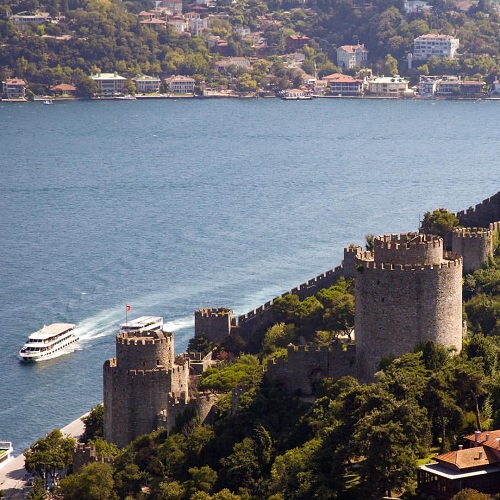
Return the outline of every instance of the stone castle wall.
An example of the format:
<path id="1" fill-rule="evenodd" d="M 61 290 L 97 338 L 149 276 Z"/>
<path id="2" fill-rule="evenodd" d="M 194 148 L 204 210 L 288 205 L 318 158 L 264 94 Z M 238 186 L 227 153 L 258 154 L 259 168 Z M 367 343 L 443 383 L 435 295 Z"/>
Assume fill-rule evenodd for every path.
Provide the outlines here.
<path id="1" fill-rule="evenodd" d="M 494 224 L 490 224 L 491 228 L 481 228 L 475 227 L 461 228 L 453 231 L 452 236 L 452 251 L 463 256 L 463 270 L 465 274 L 469 273 L 481 268 L 493 254 L 493 235 L 498 223 Z"/>
<path id="2" fill-rule="evenodd" d="M 319 348 L 311 348 L 300 346 L 288 346 L 288 360 L 280 358 L 268 362 L 266 377 L 273 382 L 281 382 L 288 392 L 306 395 L 312 394 L 316 382 L 326 377 L 338 378 L 349 375 L 356 376 L 355 357 L 355 347 L 351 345 L 346 345 L 336 342 L 332 346 Z"/>
<path id="3" fill-rule="evenodd" d="M 391 354 L 398 356 L 413 350 L 417 344 L 430 340 L 460 351 L 462 346 L 462 258 L 454 254 L 443 257 L 441 238 L 428 235 L 418 235 L 415 246 L 407 242 L 409 235 L 390 235 L 377 238 L 373 253 L 367 251 L 358 258 L 358 272 L 355 282 L 355 324 L 357 373 L 360 380 L 371 380 L 381 359 Z"/>
<path id="4" fill-rule="evenodd" d="M 150 370 L 154 369 L 158 366 L 162 366 L 167 369 L 171 368 L 174 363 L 174 341 L 172 333 L 162 332 L 156 332 L 149 337 L 133 337 L 126 333 L 121 333 L 116 336 L 116 356 L 119 361 L 121 369 L 139 369 Z"/>
<path id="5" fill-rule="evenodd" d="M 362 252 L 361 247 L 349 247 L 344 249 L 344 259 L 342 265 L 338 266 L 334 269 L 319 275 L 305 283 L 281 295 L 283 297 L 289 294 L 297 294 L 302 301 L 306 298 L 312 296 L 320 290 L 334 285 L 339 279 L 343 277 L 347 279 L 355 275 L 355 257 Z M 238 317 L 237 321 L 241 334 L 248 337 L 258 328 L 267 327 L 271 326 L 274 320 L 273 311 L 273 305 L 275 298 L 262 306 L 256 309 Z"/>
<path id="6" fill-rule="evenodd" d="M 204 308 L 195 312 L 195 336 L 205 336 L 210 342 L 219 343 L 231 333 L 231 329 L 233 317 L 232 310 L 225 308 Z"/>
<path id="7" fill-rule="evenodd" d="M 500 221 L 500 191 L 498 193 L 476 205 L 475 207 L 471 207 L 465 211 L 461 211 L 456 214 L 459 220 L 461 225 L 468 227 L 479 227 L 488 228 L 490 223 Z"/>
<path id="8" fill-rule="evenodd" d="M 97 462 L 102 463 L 106 463 L 113 464 L 114 460 L 109 457 L 101 457 L 97 456 L 95 447 L 87 444 L 82 443 L 78 443 L 73 451 L 73 463 L 72 465 L 73 473 L 78 473 L 84 465 Z"/>
<path id="9" fill-rule="evenodd" d="M 156 429 L 158 413 L 167 406 L 169 392 L 188 392 L 189 362 L 187 361 L 180 365 L 173 363 L 173 334 L 157 332 L 158 338 L 142 337 L 129 338 L 125 335 L 119 334 L 116 338 L 117 357 L 105 362 L 103 368 L 104 428 L 104 439 L 123 447 L 140 435 L 151 432 Z"/>
<path id="10" fill-rule="evenodd" d="M 168 400 L 167 407 L 159 412 L 158 417 L 158 427 L 162 427 L 170 431 L 176 424 L 179 418 L 183 416 L 186 411 L 191 411 L 196 412 L 202 424 L 214 424 L 214 407 L 219 397 L 216 393 L 199 393 L 194 397 L 188 397 L 185 392 L 175 393 L 168 393 Z"/>

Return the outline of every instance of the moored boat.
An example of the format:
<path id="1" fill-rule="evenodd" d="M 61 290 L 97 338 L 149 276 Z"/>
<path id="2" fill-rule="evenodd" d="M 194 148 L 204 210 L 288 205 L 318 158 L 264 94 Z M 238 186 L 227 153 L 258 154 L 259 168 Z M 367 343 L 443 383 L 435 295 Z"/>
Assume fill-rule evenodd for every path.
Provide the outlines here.
<path id="1" fill-rule="evenodd" d="M 80 340 L 74 332 L 76 325 L 68 323 L 55 323 L 48 326 L 44 325 L 43 328 L 31 334 L 28 339 L 19 352 L 19 357 L 24 361 L 36 361 L 50 359 L 61 355 L 69 351 L 68 347 Z"/>
<path id="2" fill-rule="evenodd" d="M 0 468 L 4 465 L 11 459 L 11 455 L 13 452 L 12 442 L 4 441 L 0 441 Z"/>

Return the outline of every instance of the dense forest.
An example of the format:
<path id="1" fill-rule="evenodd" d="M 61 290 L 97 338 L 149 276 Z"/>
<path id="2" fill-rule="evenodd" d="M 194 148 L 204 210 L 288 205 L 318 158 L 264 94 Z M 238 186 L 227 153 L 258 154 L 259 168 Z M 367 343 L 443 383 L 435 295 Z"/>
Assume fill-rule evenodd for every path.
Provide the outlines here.
<path id="1" fill-rule="evenodd" d="M 295 0 L 235 0 L 231 2 L 220 2 L 202 15 L 209 17 L 208 27 L 198 36 L 177 32 L 170 27 L 158 29 L 141 23 L 139 12 L 153 8 L 153 0 L 17 0 L 0 0 L 0 80 L 13 77 L 26 79 L 32 93 L 43 94 L 53 84 L 74 83 L 82 96 L 91 93 L 92 87 L 88 75 L 93 72 L 116 72 L 128 78 L 143 74 L 165 77 L 175 74 L 193 76 L 196 81 L 221 86 L 233 83 L 237 90 L 281 89 L 293 86 L 300 82 L 300 72 L 286 65 L 282 56 L 286 51 L 286 38 L 294 33 L 311 37 L 309 45 L 301 50 L 306 55 L 301 70 L 319 77 L 336 72 L 336 49 L 341 45 L 363 43 L 369 52 L 369 64 L 377 74 L 401 73 L 416 78 L 420 74 L 453 74 L 484 79 L 490 84 L 500 72 L 500 45 L 498 4 L 484 0 L 469 3 L 464 11 L 464 2 L 446 0 L 429 0 L 430 9 L 406 14 L 402 0 L 373 0 L 367 3 L 356 0 L 309 0 L 305 3 Z M 456 59 L 432 59 L 408 72 L 405 55 L 412 51 L 413 38 L 426 33 L 450 34 L 460 39 L 460 56 Z M 227 55 L 255 57 L 255 61 L 250 69 L 232 67 L 230 71 L 218 73 L 215 62 L 223 56 L 209 50 L 207 41 L 210 36 L 218 36 L 227 41 Z M 14 14 L 48 12 L 53 20 L 41 25 L 26 25 L 20 30 L 9 17 Z M 250 41 L 241 37 L 241 28 L 247 28 L 262 35 L 268 45 L 262 50 L 256 50 Z M 194 7 L 186 3 L 183 7 L 185 13 Z"/>
<path id="2" fill-rule="evenodd" d="M 467 320 L 468 331 L 461 354 L 453 356 L 443 347 L 432 342 L 417 346 L 414 351 L 396 359 L 382 359 L 375 383 L 362 384 L 353 378 L 324 379 L 316 386 L 314 398 L 288 394 L 279 383 L 270 383 L 265 376 L 267 359 L 287 355 L 286 345 L 301 341 L 313 346 L 327 345 L 339 338 L 349 344 L 352 331 L 354 309 L 353 282 L 341 279 L 336 285 L 302 301 L 293 294 L 277 300 L 275 324 L 248 343 L 236 335 L 216 347 L 217 365 L 202 374 L 198 389 L 218 392 L 221 396 L 217 403 L 217 417 L 213 425 L 202 425 L 194 414 L 186 413 L 170 433 L 160 430 L 138 438 L 125 449 L 119 450 L 102 439 L 102 406 L 95 407 L 85 420 L 86 430 L 83 440 L 95 444 L 98 456 L 113 457 L 114 463 L 93 463 L 60 481 L 55 491 L 65 499 L 142 499 L 146 500 L 217 499 L 365 499 L 398 494 L 408 499 L 416 497 L 416 466 L 431 461 L 432 455 L 454 449 L 474 430 L 500 429 L 500 375 L 498 369 L 500 350 L 500 252 L 496 234 L 497 250 L 485 267 L 464 277 L 464 315 Z M 48 470 L 70 466 L 72 441 L 55 430 L 26 451 L 26 467 L 44 479 Z M 439 211 L 425 216 L 425 225 L 444 234 L 457 225 L 454 215 Z M 190 348 L 205 352 L 214 347 L 201 337 L 190 341 Z M 31 493 L 31 499 L 41 498 L 43 482 L 40 478 Z M 241 392 L 236 405 L 233 395 L 234 388 Z M 479 496 L 462 496 L 457 498 L 488 498 Z"/>

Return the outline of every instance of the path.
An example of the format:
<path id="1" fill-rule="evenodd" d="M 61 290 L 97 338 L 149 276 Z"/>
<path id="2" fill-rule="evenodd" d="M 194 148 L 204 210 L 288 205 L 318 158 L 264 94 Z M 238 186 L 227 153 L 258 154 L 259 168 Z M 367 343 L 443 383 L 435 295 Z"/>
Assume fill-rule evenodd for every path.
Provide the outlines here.
<path id="1" fill-rule="evenodd" d="M 8 461 L 0 470 L 0 489 L 6 493 L 5 499 L 11 499 L 13 500 L 24 499 L 29 489 L 26 483 L 29 476 L 24 467 L 24 455 L 22 454 Z M 88 414 L 85 414 L 61 429 L 62 435 L 74 437 L 78 439 L 84 431 L 84 425 L 81 419 Z"/>

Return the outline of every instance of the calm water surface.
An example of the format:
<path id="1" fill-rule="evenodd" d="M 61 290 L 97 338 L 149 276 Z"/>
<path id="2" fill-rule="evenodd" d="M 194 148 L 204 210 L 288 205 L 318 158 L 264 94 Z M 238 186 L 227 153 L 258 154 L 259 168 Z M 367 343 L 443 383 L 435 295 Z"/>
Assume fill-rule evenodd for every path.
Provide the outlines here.
<path id="1" fill-rule="evenodd" d="M 0 102 L 0 273 L 0 310 L 3 326 L 0 341 L 0 439 L 13 441 L 17 454 L 51 429 L 63 426 L 102 401 L 102 363 L 114 355 L 114 337 L 125 315 L 125 303 L 133 306 L 128 318 L 148 314 L 164 316 L 168 329 L 175 332 L 176 351 L 183 351 L 193 333 L 193 311 L 203 306 L 227 306 L 240 314 L 340 263 L 343 247 L 352 242 L 363 244 L 365 234 L 415 230 L 424 211 L 443 206 L 457 212 L 497 192 L 500 188 L 498 163 L 500 102 L 432 102 L 332 99 L 297 102 L 274 100 L 189 100 L 123 101 L 13 104 Z M 82 340 L 77 351 L 50 361 L 22 366 L 16 354 L 30 333 L 45 324 L 61 321 L 77 323 Z"/>

